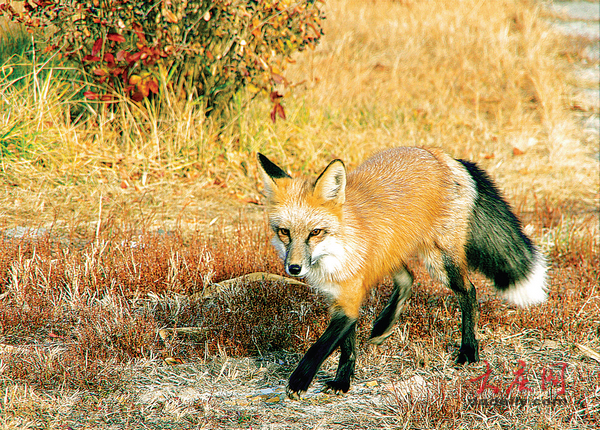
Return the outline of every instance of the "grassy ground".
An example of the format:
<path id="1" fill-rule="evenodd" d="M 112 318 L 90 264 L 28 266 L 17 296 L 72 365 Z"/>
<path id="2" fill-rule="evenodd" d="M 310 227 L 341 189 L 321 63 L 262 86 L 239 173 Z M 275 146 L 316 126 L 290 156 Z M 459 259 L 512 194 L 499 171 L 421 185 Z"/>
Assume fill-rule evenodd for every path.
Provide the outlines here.
<path id="1" fill-rule="evenodd" d="M 269 122 L 269 104 L 256 100 L 247 106 L 241 97 L 222 130 L 207 123 L 192 103 L 171 99 L 159 107 L 122 106 L 114 116 L 103 110 L 79 119 L 73 100 L 76 89 L 64 73 L 25 52 L 6 60 L 0 74 L 0 188 L 0 428 L 498 428 L 598 428 L 600 412 L 600 331 L 597 137 L 582 134 L 575 113 L 582 113 L 569 92 L 568 62 L 580 56 L 581 44 L 570 44 L 549 31 L 537 3 L 514 1 L 328 1 L 326 35 L 317 50 L 301 53 L 287 75 L 298 84 L 286 98 L 287 121 Z M 254 152 L 263 151 L 292 172 L 317 173 L 334 157 L 341 157 L 352 168 L 375 150 L 396 145 L 433 145 L 477 162 L 493 175 L 551 264 L 549 302 L 525 311 L 502 304 L 483 279 L 473 276 L 479 288 L 481 356 L 491 365 L 489 384 L 503 388 L 497 395 L 489 388 L 476 397 L 486 363 L 454 368 L 452 354 L 460 338 L 457 302 L 414 261 L 418 287 L 394 335 L 379 349 L 365 344 L 370 325 L 391 291 L 385 282 L 365 304 L 359 332 L 360 352 L 355 383 L 349 395 L 339 397 L 318 393 L 324 379 L 333 375 L 336 358 L 328 359 L 303 402 L 291 402 L 282 396 L 286 379 L 309 344 L 317 338 L 328 322 L 324 300 L 305 287 L 272 281 L 243 283 L 214 294 L 214 283 L 256 271 L 281 274 L 281 266 L 269 244 L 260 202 Z M 519 360 L 523 360 L 526 385 L 510 385 L 518 377 Z M 195 326 L 193 333 L 160 330 Z M 543 399 L 559 399 L 552 404 L 534 404 Z"/>

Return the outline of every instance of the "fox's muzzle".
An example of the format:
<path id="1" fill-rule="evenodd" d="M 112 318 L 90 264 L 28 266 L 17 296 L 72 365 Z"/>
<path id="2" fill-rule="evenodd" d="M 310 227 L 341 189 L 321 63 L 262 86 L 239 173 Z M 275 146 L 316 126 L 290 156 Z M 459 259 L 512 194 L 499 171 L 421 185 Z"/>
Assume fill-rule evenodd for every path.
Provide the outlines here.
<path id="1" fill-rule="evenodd" d="M 286 272 L 291 276 L 298 277 L 305 277 L 310 268 L 310 250 L 307 243 L 297 239 L 296 240 L 292 239 L 287 246 L 286 252 L 285 265 Z"/>

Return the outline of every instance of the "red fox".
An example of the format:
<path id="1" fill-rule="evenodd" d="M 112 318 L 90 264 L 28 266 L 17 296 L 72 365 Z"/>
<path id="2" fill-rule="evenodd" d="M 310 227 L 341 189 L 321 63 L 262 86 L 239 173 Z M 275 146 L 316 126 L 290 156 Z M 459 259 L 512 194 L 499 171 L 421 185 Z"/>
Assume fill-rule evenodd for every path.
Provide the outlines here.
<path id="1" fill-rule="evenodd" d="M 440 281 L 456 293 L 462 313 L 462 338 L 456 361 L 460 364 L 479 361 L 478 341 L 475 334 L 478 315 L 478 307 L 475 288 L 466 275 L 468 269 L 477 270 L 493 281 L 496 288 L 509 302 L 522 306 L 543 302 L 547 298 L 545 258 L 523 232 L 520 223 L 488 175 L 472 162 L 454 159 L 440 150 L 411 147 L 403 147 L 385 150 L 374 155 L 349 174 L 341 160 L 333 160 L 314 181 L 293 178 L 263 155 L 258 154 L 271 227 L 275 234 L 272 242 L 284 261 L 286 273 L 295 277 L 305 277 L 308 282 L 331 297 L 331 320 L 323 335 L 309 349 L 289 379 L 287 393 L 290 398 L 297 399 L 307 390 L 322 363 L 336 348 L 340 347 L 339 365 L 334 379 L 326 383 L 325 389 L 340 394 L 349 390 L 355 367 L 356 324 L 360 307 L 368 292 L 387 275 L 391 275 L 394 289 L 389 301 L 374 323 L 370 338 L 373 343 L 380 344 L 388 337 L 410 294 L 413 276 L 406 264 L 412 255 L 418 255 L 424 262 L 432 277 Z"/>

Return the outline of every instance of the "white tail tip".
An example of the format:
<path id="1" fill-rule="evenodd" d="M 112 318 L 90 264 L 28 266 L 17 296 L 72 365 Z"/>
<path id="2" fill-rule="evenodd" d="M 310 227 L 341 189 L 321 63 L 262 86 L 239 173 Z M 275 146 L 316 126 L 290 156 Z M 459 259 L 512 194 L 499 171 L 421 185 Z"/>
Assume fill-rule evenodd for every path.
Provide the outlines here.
<path id="1" fill-rule="evenodd" d="M 546 285 L 547 266 L 543 255 L 536 250 L 535 252 L 533 265 L 530 272 L 526 278 L 516 283 L 503 292 L 503 296 L 507 301 L 520 307 L 526 307 L 544 302 L 548 296 L 548 289 Z"/>

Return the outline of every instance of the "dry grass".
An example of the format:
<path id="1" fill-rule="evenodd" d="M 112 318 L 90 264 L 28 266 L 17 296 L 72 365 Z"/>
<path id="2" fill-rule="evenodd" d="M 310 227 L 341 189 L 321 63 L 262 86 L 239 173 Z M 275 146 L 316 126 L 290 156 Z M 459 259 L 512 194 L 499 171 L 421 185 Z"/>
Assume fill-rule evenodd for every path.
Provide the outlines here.
<path id="1" fill-rule="evenodd" d="M 312 305 L 304 290 L 297 288 L 287 291 L 267 286 L 250 287 L 250 294 L 255 300 L 249 303 L 239 296 L 223 296 L 207 301 L 188 299 L 191 295 L 202 291 L 216 282 L 256 270 L 276 272 L 281 268 L 262 230 L 240 226 L 230 233 L 215 228 L 212 235 L 196 235 L 185 242 L 179 235 L 172 233 L 118 236 L 105 241 L 97 239 L 77 245 L 56 243 L 49 234 L 37 240 L 0 238 L 1 308 L 0 338 L 6 345 L 27 345 L 32 347 L 6 348 L 16 354 L 7 361 L 3 371 L 17 380 L 48 387 L 64 386 L 97 388 L 114 379 L 96 369 L 99 363 L 122 363 L 135 358 L 151 358 L 161 354 L 202 356 L 215 354 L 222 348 L 237 355 L 255 354 L 264 349 L 299 349 L 314 340 L 320 326 L 313 327 L 313 334 L 300 344 L 293 334 L 300 332 L 307 317 L 310 322 L 313 306 L 323 317 L 324 307 Z M 206 332 L 190 352 L 186 343 L 171 339 L 164 350 L 158 346 L 157 328 L 201 325 Z M 260 311 L 267 304 L 277 304 L 284 315 L 301 305 L 303 301 L 307 313 L 294 324 L 286 320 L 279 324 L 279 312 Z M 36 361 L 20 360 L 33 351 Z"/>
<path id="2" fill-rule="evenodd" d="M 598 217 L 580 220 L 565 215 L 560 205 L 552 212 L 540 204 L 538 211 L 521 214 L 529 231 L 539 238 L 551 261 L 550 298 L 546 304 L 522 311 L 504 304 L 480 276 L 473 277 L 479 287 L 481 356 L 494 369 L 489 384 L 510 388 L 519 360 L 523 360 L 532 393 L 520 392 L 515 385 L 511 395 L 475 394 L 479 383 L 470 381 L 486 372 L 484 362 L 455 369 L 452 354 L 460 343 L 459 308 L 452 293 L 432 281 L 416 262 L 415 291 L 394 335 L 380 348 L 367 344 L 370 326 L 392 290 L 388 281 L 377 288 L 364 306 L 358 331 L 359 357 L 356 378 L 351 392 L 342 398 L 319 393 L 323 380 L 334 375 L 336 358 L 329 359 L 302 402 L 285 400 L 284 385 L 297 360 L 324 328 L 328 318 L 324 300 L 305 287 L 257 281 L 205 298 L 190 298 L 210 284 L 253 271 L 277 272 L 281 267 L 268 242 L 263 225 L 244 224 L 228 231 L 214 226 L 211 234 L 196 233 L 185 240 L 177 234 L 146 234 L 80 241 L 76 247 L 47 238 L 2 239 L 0 266 L 0 379 L 3 428 L 55 428 L 59 425 L 114 428 L 138 428 L 141 422 L 152 428 L 282 428 L 293 423 L 298 428 L 461 428 L 492 428 L 505 425 L 529 428 L 596 428 L 600 410 L 600 374 L 592 352 L 600 350 L 600 321 Z M 566 363 L 565 396 L 556 396 L 559 387 L 542 388 L 542 371 L 560 372 L 560 363 Z M 164 328 L 197 327 L 194 335 L 157 335 Z M 535 405 L 535 400 L 559 398 L 560 403 Z M 510 399 L 514 404 L 485 404 Z"/>
<path id="3" fill-rule="evenodd" d="M 598 428 L 600 412 L 600 374 L 592 351 L 600 351 L 599 239 L 597 142 L 584 138 L 573 116 L 565 65 L 578 51 L 550 31 L 536 2 L 510 0 L 442 2 L 341 0 L 327 3 L 327 34 L 317 50 L 299 55 L 288 76 L 300 83 L 286 99 L 287 120 L 269 123 L 267 103 L 237 101 L 223 130 L 207 124 L 192 102 L 168 98 L 159 106 L 122 105 L 115 111 L 72 103 L 77 88 L 62 71 L 26 56 L 14 58 L 0 70 L 0 188 L 0 428 L 441 428 Z M 484 280 L 476 277 L 481 305 L 480 336 L 483 356 L 493 369 L 493 383 L 509 387 L 519 360 L 525 361 L 532 393 L 513 391 L 510 398 L 529 399 L 527 405 L 471 405 L 477 385 L 469 380 L 483 375 L 485 363 L 454 369 L 452 354 L 460 340 L 457 300 L 416 266 L 416 291 L 394 335 L 379 349 L 365 344 L 372 321 L 387 299 L 391 285 L 383 284 L 364 306 L 359 333 L 359 358 L 355 383 L 346 397 L 318 393 L 323 381 L 335 373 L 335 357 L 327 361 L 303 402 L 289 402 L 283 395 L 285 383 L 300 356 L 328 323 L 323 300 L 304 287 L 258 282 L 204 300 L 193 295 L 215 282 L 256 271 L 280 273 L 281 265 L 268 243 L 261 207 L 247 202 L 258 202 L 255 151 L 263 150 L 292 172 L 318 172 L 333 156 L 342 157 L 351 168 L 377 149 L 397 145 L 434 145 L 479 163 L 495 177 L 532 235 L 551 259 L 550 298 L 546 304 L 525 311 L 502 304 Z M 554 395 L 541 387 L 541 371 L 566 362 L 566 404 L 534 405 L 532 400 Z M 194 335 L 159 336 L 160 328 L 198 327 Z"/>
<path id="4" fill-rule="evenodd" d="M 531 204 L 536 196 L 595 204 L 598 189 L 597 142 L 583 137 L 570 111 L 572 106 L 566 68 L 574 55 L 573 48 L 547 27 L 537 2 L 517 1 L 363 1 L 347 0 L 327 3 L 326 35 L 318 49 L 300 54 L 287 75 L 299 85 L 285 98 L 288 120 L 270 124 L 268 103 L 257 100 L 247 106 L 243 96 L 232 105 L 225 129 L 209 125 L 192 101 L 178 100 L 166 91 L 163 104 L 140 106 L 123 103 L 115 110 L 73 102 L 78 88 L 68 77 L 68 73 L 31 58 L 22 58 L 25 67 L 15 68 L 14 59 L 4 65 L 0 78 L 0 96 L 5 114 L 0 117 L 0 132 L 5 146 L 13 145 L 14 156 L 1 158 L 3 188 L 1 222 L 12 226 L 33 215 L 42 224 L 94 218 L 99 198 L 105 198 L 104 210 L 118 214 L 123 201 L 136 201 L 141 211 L 156 213 L 154 225 L 172 221 L 182 207 L 199 212 L 196 201 L 208 194 L 225 195 L 238 204 L 257 199 L 256 150 L 272 155 L 292 171 L 316 172 L 335 156 L 342 157 L 351 168 L 379 148 L 401 145 L 436 145 L 456 156 L 474 160 L 491 172 L 510 196 L 522 196 Z M 157 211 L 156 202 L 175 206 L 169 210 Z M 27 73 L 18 78 L 15 69 Z"/>
<path id="5" fill-rule="evenodd" d="M 312 76 L 306 95 L 302 93 L 302 102 L 310 114 L 313 126 L 308 133 L 289 132 L 290 140 L 311 141 L 309 153 L 294 150 L 287 160 L 290 166 L 298 166 L 298 158 L 310 157 L 309 165 L 321 165 L 323 156 L 338 155 L 355 165 L 376 149 L 396 144 L 441 146 L 456 156 L 474 160 L 486 167 L 510 193 L 530 196 L 541 193 L 566 199 L 597 199 L 597 165 L 585 156 L 596 151 L 596 142 L 589 142 L 587 147 L 578 141 L 578 133 L 569 115 L 569 89 L 566 85 L 566 71 L 560 58 L 569 47 L 540 20 L 539 4 L 516 1 L 486 2 L 469 1 L 453 2 L 350 2 L 331 4 L 329 33 L 336 37 L 325 38 L 320 50 L 314 53 L 310 62 L 299 61 L 298 78 Z M 280 151 L 289 155 L 289 142 L 286 138 L 280 145 Z"/>

